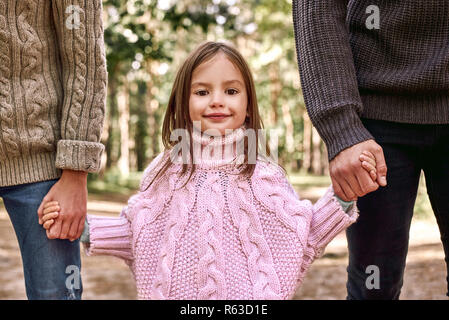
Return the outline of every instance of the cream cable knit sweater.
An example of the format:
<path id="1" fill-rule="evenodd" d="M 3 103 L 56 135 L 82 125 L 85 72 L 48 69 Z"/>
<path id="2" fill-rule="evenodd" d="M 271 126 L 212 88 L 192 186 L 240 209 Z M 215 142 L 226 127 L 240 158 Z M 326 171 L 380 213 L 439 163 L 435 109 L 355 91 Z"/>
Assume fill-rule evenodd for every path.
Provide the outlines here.
<path id="1" fill-rule="evenodd" d="M 131 198 L 119 217 L 109 217 L 88 215 L 90 242 L 86 249 L 88 255 L 99 254 L 113 255 L 124 259 L 130 267 L 135 277 L 139 299 L 287 299 L 292 297 L 313 260 L 322 254 L 325 247 L 333 238 L 356 220 L 358 214 L 356 205 L 346 214 L 333 194 L 332 186 L 314 205 L 308 200 L 300 200 L 283 173 L 276 164 L 259 161 L 251 179 L 239 176 L 233 157 L 225 157 L 221 160 L 202 159 L 191 179 L 184 188 L 180 188 L 186 180 L 178 175 L 182 165 L 172 165 L 166 174 L 158 178 L 147 190 L 143 191 L 169 154 L 161 153 L 147 168 L 141 183 L 141 191 Z M 234 143 L 243 137 L 245 130 L 239 129 L 225 139 L 224 144 Z M 194 135 L 195 141 L 206 142 Z"/>
<path id="2" fill-rule="evenodd" d="M 107 77 L 102 19 L 102 0 L 0 0 L 0 187 L 47 180 L 59 177 L 62 169 L 69 169 L 90 172 L 98 171 L 104 146 L 99 143 L 104 119 Z"/>

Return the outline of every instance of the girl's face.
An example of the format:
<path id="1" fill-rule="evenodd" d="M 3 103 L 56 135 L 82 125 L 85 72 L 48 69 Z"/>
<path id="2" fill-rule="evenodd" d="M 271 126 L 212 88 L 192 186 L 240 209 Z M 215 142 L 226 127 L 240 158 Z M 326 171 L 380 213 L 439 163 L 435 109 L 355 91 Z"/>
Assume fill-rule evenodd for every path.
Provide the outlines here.
<path id="1" fill-rule="evenodd" d="M 227 57 L 224 53 L 219 53 L 211 59 L 201 64 L 195 68 L 192 75 L 189 105 L 189 112 L 192 122 L 196 121 L 200 121 L 201 125 L 201 131 L 212 129 L 218 130 L 222 136 L 225 134 L 225 129 L 236 129 L 243 125 L 247 112 L 247 94 L 245 84 L 241 73 Z"/>

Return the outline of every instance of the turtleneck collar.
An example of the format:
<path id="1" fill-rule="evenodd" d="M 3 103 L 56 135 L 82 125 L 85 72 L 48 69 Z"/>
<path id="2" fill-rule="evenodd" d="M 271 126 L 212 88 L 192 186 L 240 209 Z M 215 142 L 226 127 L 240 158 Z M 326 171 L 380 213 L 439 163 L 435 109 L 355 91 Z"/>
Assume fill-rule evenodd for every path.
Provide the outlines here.
<path id="1" fill-rule="evenodd" d="M 192 134 L 194 164 L 195 164 L 197 168 L 208 169 L 234 169 L 238 165 L 242 164 L 244 159 L 244 137 L 246 133 L 246 128 L 244 125 L 236 129 L 230 130 L 225 135 L 213 136 L 194 128 Z M 182 164 L 181 156 L 178 156 L 176 164 Z"/>

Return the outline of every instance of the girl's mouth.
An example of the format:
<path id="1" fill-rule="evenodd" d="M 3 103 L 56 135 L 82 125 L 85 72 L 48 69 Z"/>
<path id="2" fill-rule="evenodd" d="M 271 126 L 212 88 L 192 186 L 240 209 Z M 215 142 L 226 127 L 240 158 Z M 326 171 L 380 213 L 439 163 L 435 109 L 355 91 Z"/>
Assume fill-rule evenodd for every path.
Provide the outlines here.
<path id="1" fill-rule="evenodd" d="M 203 116 L 205 117 L 212 120 L 222 120 L 230 116 L 230 115 L 215 113 L 217 114 L 211 114 Z"/>

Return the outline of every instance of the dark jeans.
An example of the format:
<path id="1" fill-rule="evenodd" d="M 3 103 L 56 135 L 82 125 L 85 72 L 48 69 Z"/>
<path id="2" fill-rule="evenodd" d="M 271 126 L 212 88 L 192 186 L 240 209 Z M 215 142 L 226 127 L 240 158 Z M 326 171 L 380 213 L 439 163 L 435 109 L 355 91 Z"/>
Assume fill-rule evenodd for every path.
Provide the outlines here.
<path id="1" fill-rule="evenodd" d="M 368 119 L 362 119 L 363 124 L 383 149 L 388 170 L 387 175 L 387 186 L 359 198 L 357 203 L 360 213 L 358 221 L 346 230 L 348 242 L 349 259 L 347 287 L 348 299 L 398 299 L 401 291 L 409 238 L 409 231 L 416 198 L 421 170 L 424 171 L 428 195 L 439 227 L 445 255 L 446 268 L 449 264 L 449 124 L 433 125 L 408 124 Z M 377 287 L 372 277 L 379 275 Z M 373 266 L 379 271 L 376 275 Z M 449 276 L 445 279 L 449 282 Z"/>
<path id="2" fill-rule="evenodd" d="M 21 253 L 26 287 L 26 292 L 28 299 L 81 299 L 82 290 L 79 240 L 73 241 L 57 239 L 51 240 L 47 238 L 45 230 L 38 222 L 37 211 L 43 198 L 51 188 L 58 180 L 53 180 L 6 187 L 0 187 L 0 196 L 3 200 L 6 209 L 9 215 L 17 237 Z"/>

